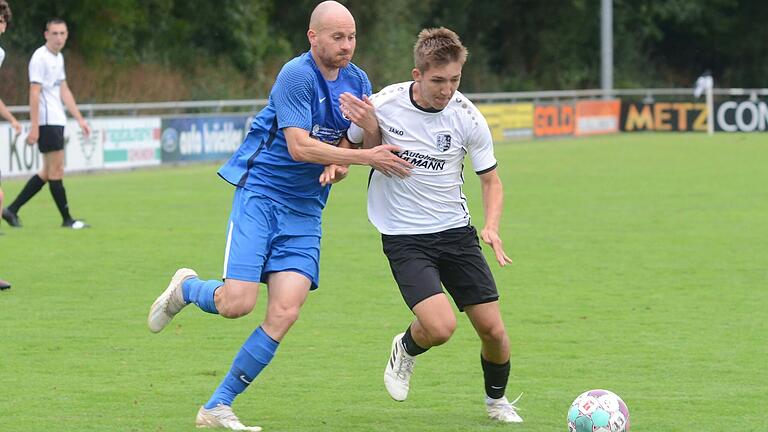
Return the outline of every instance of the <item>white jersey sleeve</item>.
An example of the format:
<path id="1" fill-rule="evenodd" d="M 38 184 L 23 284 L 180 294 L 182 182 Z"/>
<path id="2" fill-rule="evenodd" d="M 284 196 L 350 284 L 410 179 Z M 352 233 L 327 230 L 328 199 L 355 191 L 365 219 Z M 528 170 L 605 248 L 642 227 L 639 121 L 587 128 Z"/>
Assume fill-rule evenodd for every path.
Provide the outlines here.
<path id="1" fill-rule="evenodd" d="M 30 83 L 43 84 L 45 80 L 46 64 L 43 56 L 39 55 L 37 50 L 33 55 L 30 61 L 29 66 L 29 79 Z"/>
<path id="2" fill-rule="evenodd" d="M 0 50 L 0 66 L 1 68 L 5 57 L 5 53 L 3 49 L 1 47 Z"/>
<path id="3" fill-rule="evenodd" d="M 346 133 L 347 139 L 353 144 L 357 145 L 362 144 L 364 135 L 363 129 L 356 124 L 352 122 Z"/>
<path id="4" fill-rule="evenodd" d="M 468 138 L 467 148 L 475 173 L 482 174 L 496 167 L 497 163 L 493 150 L 493 142 L 491 132 L 485 119 L 478 109 L 476 117 L 476 123 L 472 131 L 470 131 Z"/>

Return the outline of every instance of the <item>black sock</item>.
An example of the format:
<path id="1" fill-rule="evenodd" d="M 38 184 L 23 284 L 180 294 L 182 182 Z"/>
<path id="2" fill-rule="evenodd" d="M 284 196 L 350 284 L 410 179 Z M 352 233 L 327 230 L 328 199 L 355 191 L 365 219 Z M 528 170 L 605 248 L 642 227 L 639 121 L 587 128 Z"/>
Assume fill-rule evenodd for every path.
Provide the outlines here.
<path id="1" fill-rule="evenodd" d="M 62 180 L 50 180 L 49 185 L 50 191 L 64 221 L 68 221 L 72 219 L 68 209 L 68 206 L 65 188 L 64 188 Z"/>
<path id="2" fill-rule="evenodd" d="M 503 364 L 497 364 L 490 362 L 485 359 L 481 356 L 481 362 L 484 375 L 485 386 L 486 394 L 491 398 L 498 399 L 504 396 L 510 371 L 510 360 Z"/>
<path id="3" fill-rule="evenodd" d="M 20 208 L 34 196 L 45 185 L 45 181 L 40 178 L 39 175 L 35 174 L 28 181 L 13 203 L 6 208 L 13 213 L 17 214 Z"/>
<path id="4" fill-rule="evenodd" d="M 412 356 L 416 356 L 425 352 L 428 350 L 419 346 L 414 340 L 411 333 L 410 325 L 404 335 L 402 341 L 404 348 L 407 353 Z"/>

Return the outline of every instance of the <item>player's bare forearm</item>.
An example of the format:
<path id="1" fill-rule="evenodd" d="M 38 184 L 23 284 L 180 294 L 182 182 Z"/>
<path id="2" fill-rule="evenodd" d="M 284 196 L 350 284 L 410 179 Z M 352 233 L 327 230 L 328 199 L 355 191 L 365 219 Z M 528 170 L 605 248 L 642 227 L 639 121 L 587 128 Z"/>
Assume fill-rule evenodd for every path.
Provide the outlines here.
<path id="1" fill-rule="evenodd" d="M 30 122 L 32 128 L 37 128 L 39 125 L 39 107 L 42 88 L 40 84 L 34 83 L 30 85 L 30 94 L 29 98 L 30 112 Z"/>
<path id="2" fill-rule="evenodd" d="M 480 234 L 483 241 L 492 247 L 498 264 L 503 267 L 508 264 L 512 263 L 512 259 L 505 252 L 503 246 L 503 242 L 499 234 L 499 228 L 503 205 L 503 187 L 501 182 L 495 169 L 480 176 L 485 214 L 485 225 Z"/>
<path id="3" fill-rule="evenodd" d="M 380 171 L 386 175 L 395 175 L 401 178 L 409 175 L 412 165 L 408 162 L 401 159 L 393 153 L 399 151 L 400 147 L 389 145 L 383 145 L 373 149 L 357 150 L 332 146 L 310 137 L 308 131 L 300 128 L 291 127 L 283 129 L 290 155 L 296 161 L 328 165 L 332 164 L 341 165 L 368 165 Z"/>
<path id="4" fill-rule="evenodd" d="M 382 140 L 380 128 L 377 127 L 371 131 L 364 130 L 363 141 L 363 149 L 369 149 L 375 147 L 382 144 Z"/>
<path id="5" fill-rule="evenodd" d="M 16 119 L 8 109 L 7 107 L 1 99 L 0 102 L 0 117 L 11 123 L 15 123 L 17 121 Z"/>
<path id="6" fill-rule="evenodd" d="M 74 119 L 75 118 L 78 122 L 83 122 L 84 118 L 78 108 L 74 96 L 65 81 L 61 86 L 61 93 L 62 101 Z"/>
<path id="7" fill-rule="evenodd" d="M 501 217 L 503 210 L 503 186 L 499 177 L 495 169 L 480 176 L 484 211 L 485 217 L 485 228 L 498 232 Z"/>

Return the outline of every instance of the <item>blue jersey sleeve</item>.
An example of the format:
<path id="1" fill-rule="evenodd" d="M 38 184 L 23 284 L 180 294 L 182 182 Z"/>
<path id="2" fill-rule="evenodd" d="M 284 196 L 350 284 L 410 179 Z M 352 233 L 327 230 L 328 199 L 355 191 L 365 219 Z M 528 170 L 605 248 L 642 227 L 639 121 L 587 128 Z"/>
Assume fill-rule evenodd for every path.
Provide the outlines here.
<path id="1" fill-rule="evenodd" d="M 312 126 L 312 99 L 315 87 L 312 69 L 302 67 L 298 64 L 291 62 L 284 67 L 278 75 L 271 94 L 276 113 L 278 128 L 297 127 L 309 131 Z"/>

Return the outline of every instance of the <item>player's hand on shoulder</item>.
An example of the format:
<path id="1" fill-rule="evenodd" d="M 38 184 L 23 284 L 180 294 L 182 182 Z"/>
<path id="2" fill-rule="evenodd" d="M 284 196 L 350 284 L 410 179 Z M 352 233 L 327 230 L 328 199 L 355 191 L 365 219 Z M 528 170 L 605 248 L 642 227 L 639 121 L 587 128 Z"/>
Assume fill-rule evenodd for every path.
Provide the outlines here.
<path id="1" fill-rule="evenodd" d="M 341 165 L 332 164 L 325 166 L 324 170 L 319 179 L 322 186 L 336 183 L 342 180 L 347 176 L 348 172 L 348 167 Z"/>
<path id="2" fill-rule="evenodd" d="M 343 114 L 351 121 L 364 130 L 371 132 L 378 128 L 378 121 L 376 117 L 375 108 L 368 96 L 364 95 L 362 100 L 348 92 L 344 92 L 339 98 L 340 108 Z"/>
<path id="3" fill-rule="evenodd" d="M 370 166 L 388 177 L 394 175 L 401 178 L 404 178 L 409 176 L 413 167 L 411 163 L 399 157 L 398 154 L 402 149 L 397 146 L 389 144 L 383 144 L 363 151 L 370 152 L 370 159 L 368 163 Z"/>
<path id="4" fill-rule="evenodd" d="M 484 242 L 491 246 L 494 251 L 497 261 L 502 267 L 513 262 L 511 258 L 507 255 L 503 248 L 503 243 L 497 231 L 489 228 L 485 228 L 481 231 L 480 236 Z"/>

